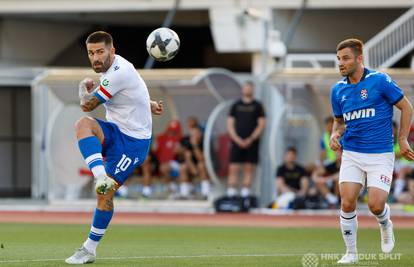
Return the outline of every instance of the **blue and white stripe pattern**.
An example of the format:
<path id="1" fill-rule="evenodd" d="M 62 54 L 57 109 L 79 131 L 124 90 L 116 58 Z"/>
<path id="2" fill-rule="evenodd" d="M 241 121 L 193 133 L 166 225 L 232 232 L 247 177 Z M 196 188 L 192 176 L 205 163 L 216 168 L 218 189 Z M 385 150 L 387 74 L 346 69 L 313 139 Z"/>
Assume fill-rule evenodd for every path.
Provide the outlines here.
<path id="1" fill-rule="evenodd" d="M 95 212 L 90 232 L 89 237 L 91 240 L 99 242 L 100 240 L 103 236 L 110 222 L 113 215 L 113 210 L 109 211 L 107 211 L 96 209 Z"/>
<path id="2" fill-rule="evenodd" d="M 89 238 L 95 241 L 99 241 L 102 237 L 104 234 L 106 230 L 107 229 L 102 229 L 96 228 L 93 226 L 91 226 L 90 235 L 89 233 Z"/>
<path id="3" fill-rule="evenodd" d="M 103 165 L 103 158 L 101 153 L 95 153 L 86 158 L 85 161 L 89 168 L 91 169 L 96 166 L 101 165 Z"/>
<path id="4" fill-rule="evenodd" d="M 102 146 L 97 137 L 95 136 L 91 136 L 79 140 L 78 142 L 79 148 L 86 163 L 91 170 L 94 167 L 99 165 L 103 165 L 103 159 L 101 151 L 102 151 Z"/>

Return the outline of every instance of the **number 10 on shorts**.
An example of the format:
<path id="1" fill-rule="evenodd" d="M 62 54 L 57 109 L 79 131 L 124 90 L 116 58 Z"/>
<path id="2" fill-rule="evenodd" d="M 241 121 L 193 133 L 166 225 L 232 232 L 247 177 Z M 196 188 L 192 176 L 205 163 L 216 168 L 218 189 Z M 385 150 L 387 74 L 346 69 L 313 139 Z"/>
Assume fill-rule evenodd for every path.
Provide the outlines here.
<path id="1" fill-rule="evenodd" d="M 124 171 L 128 169 L 128 168 L 132 162 L 132 160 L 124 154 L 123 154 L 121 159 L 116 166 L 115 174 L 119 173 L 120 171 Z"/>

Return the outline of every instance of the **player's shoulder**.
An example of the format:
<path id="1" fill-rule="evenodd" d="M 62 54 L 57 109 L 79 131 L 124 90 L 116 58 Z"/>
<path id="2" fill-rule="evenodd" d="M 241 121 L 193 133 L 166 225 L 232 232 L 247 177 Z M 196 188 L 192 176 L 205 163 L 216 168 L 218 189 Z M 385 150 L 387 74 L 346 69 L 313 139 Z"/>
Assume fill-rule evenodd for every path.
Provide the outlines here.
<path id="1" fill-rule="evenodd" d="M 368 81 L 377 81 L 392 82 L 392 78 L 387 74 L 383 72 L 367 69 L 366 70 L 365 76 L 364 78 Z"/>
<path id="2" fill-rule="evenodd" d="M 344 78 L 343 78 L 335 83 L 332 87 L 331 89 L 332 93 L 335 93 L 339 89 L 347 85 L 348 84 L 347 79 L 345 76 Z"/>
<path id="3" fill-rule="evenodd" d="M 112 66 L 111 67 L 110 71 L 109 71 L 111 75 L 116 76 L 123 76 L 127 75 L 136 74 L 137 73 L 132 63 L 131 63 L 124 58 L 118 55 L 115 55 L 115 60 Z"/>

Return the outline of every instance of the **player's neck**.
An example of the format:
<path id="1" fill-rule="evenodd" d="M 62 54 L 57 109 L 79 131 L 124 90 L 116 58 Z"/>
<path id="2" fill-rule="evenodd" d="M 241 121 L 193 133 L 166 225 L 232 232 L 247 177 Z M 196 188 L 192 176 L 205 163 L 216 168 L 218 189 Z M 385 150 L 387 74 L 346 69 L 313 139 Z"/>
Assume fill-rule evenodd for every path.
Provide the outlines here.
<path id="1" fill-rule="evenodd" d="M 362 66 L 358 67 L 352 75 L 348 76 L 348 79 L 351 84 L 355 84 L 359 82 L 360 80 L 361 82 L 362 77 L 364 74 L 364 68 L 365 67 Z"/>

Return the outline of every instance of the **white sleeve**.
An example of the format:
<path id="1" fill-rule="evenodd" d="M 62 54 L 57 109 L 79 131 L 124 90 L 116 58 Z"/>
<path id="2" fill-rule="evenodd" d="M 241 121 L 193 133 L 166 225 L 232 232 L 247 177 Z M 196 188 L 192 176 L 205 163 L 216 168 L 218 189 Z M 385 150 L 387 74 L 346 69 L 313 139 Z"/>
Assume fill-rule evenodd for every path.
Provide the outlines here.
<path id="1" fill-rule="evenodd" d="M 122 76 L 124 76 L 122 72 L 118 72 L 114 73 L 111 73 L 107 75 L 104 76 L 100 83 L 98 90 L 95 91 L 95 96 L 99 99 L 102 104 L 112 98 L 115 94 L 124 89 L 124 84 L 125 78 Z"/>

